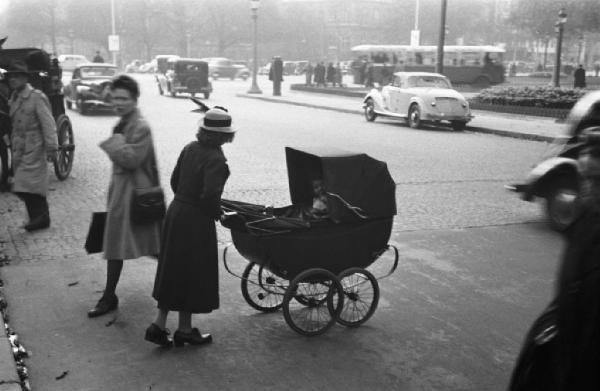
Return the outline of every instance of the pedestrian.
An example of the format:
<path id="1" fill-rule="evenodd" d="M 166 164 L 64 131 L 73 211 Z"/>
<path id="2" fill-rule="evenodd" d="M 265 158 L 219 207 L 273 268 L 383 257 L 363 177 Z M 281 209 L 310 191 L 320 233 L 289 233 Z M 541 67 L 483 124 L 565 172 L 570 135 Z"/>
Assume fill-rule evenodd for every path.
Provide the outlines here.
<path id="1" fill-rule="evenodd" d="M 273 82 L 273 96 L 281 96 L 281 83 L 283 80 L 283 63 L 281 57 L 275 55 L 273 58 L 272 64 L 269 71 L 269 80 Z"/>
<path id="2" fill-rule="evenodd" d="M 326 71 L 326 75 L 325 77 L 326 81 L 325 85 L 326 87 L 329 82 L 333 86 L 335 82 L 335 67 L 334 67 L 332 62 L 330 62 L 327 67 Z"/>
<path id="3" fill-rule="evenodd" d="M 314 81 L 318 88 L 320 86 L 325 86 L 325 72 L 326 72 L 324 63 L 322 61 L 316 66 L 315 71 Z"/>
<path id="4" fill-rule="evenodd" d="M 99 51 L 96 51 L 96 55 L 94 56 L 93 61 L 95 63 L 104 63 L 104 60 L 102 56 L 101 56 Z"/>
<path id="5" fill-rule="evenodd" d="M 220 201 L 222 192 L 229 175 L 229 170 L 222 149 L 222 144 L 233 141 L 235 131 L 231 126 L 232 118 L 224 108 L 214 108 L 207 111 L 194 141 L 185 146 L 179 157 L 171 178 L 171 186 L 175 196 L 167 211 L 162 238 L 162 246 L 152 295 L 158 301 L 158 312 L 155 320 L 146 331 L 145 340 L 161 345 L 170 345 L 169 333 L 166 329 L 166 322 L 169 311 L 179 311 L 178 328 L 173 337 L 174 346 L 181 346 L 185 343 L 195 345 L 212 342 L 211 334 L 202 334 L 197 328 L 193 328 L 191 323 L 192 313 L 209 313 L 219 308 L 218 273 L 218 254 L 215 222 L 221 215 Z"/>
<path id="6" fill-rule="evenodd" d="M 338 62 L 336 67 L 334 69 L 334 86 L 336 85 L 339 87 L 343 87 L 343 83 L 342 82 L 343 78 L 343 74 L 341 64 Z"/>
<path id="7" fill-rule="evenodd" d="M 11 149 L 13 179 L 12 190 L 25 204 L 29 219 L 28 223 L 24 225 L 25 230 L 30 231 L 48 228 L 50 224 L 49 206 L 47 201 L 48 181 L 47 162 L 52 162 L 56 160 L 58 146 L 57 141 L 56 125 L 48 98 L 43 92 L 33 88 L 29 83 L 29 72 L 27 66 L 24 62 L 18 61 L 11 64 L 6 73 L 9 86 L 12 91 L 9 102 L 11 123 Z"/>
<path id="8" fill-rule="evenodd" d="M 595 77 L 598 77 L 600 73 L 600 62 L 596 62 L 594 65 L 594 71 Z"/>
<path id="9" fill-rule="evenodd" d="M 0 74 L 0 149 L 0 192 L 5 192 L 10 191 L 10 186 L 9 179 L 12 175 L 11 173 L 9 153 L 10 147 L 11 122 L 9 112 L 9 101 L 10 91 L 3 74 Z"/>
<path id="10" fill-rule="evenodd" d="M 581 169 L 582 191 L 578 206 L 578 216 L 574 222 L 566 231 L 566 246 L 557 278 L 555 299 L 533 326 L 527 337 L 511 379 L 509 391 L 527 391 L 536 390 L 545 391 L 600 390 L 600 372 L 597 370 L 600 356 L 600 126 L 582 131 L 584 143 L 578 161 Z"/>
<path id="11" fill-rule="evenodd" d="M 574 78 L 574 88 L 586 88 L 586 80 L 585 69 L 584 69 L 582 64 L 579 64 L 578 68 L 575 70 L 573 74 Z"/>
<path id="12" fill-rule="evenodd" d="M 313 65 L 309 62 L 306 68 L 306 73 L 305 75 L 306 79 L 305 84 L 308 86 L 312 86 L 312 80 L 314 69 Z"/>
<path id="13" fill-rule="evenodd" d="M 112 163 L 112 173 L 108 191 L 107 212 L 103 242 L 103 255 L 107 262 L 107 277 L 103 295 L 94 307 L 88 313 L 88 317 L 97 317 L 114 310 L 118 307 L 116 288 L 122 271 L 124 259 L 133 259 L 145 256 L 157 256 L 159 250 L 161 221 L 143 224 L 131 222 L 131 206 L 135 189 L 159 185 L 158 173 L 151 129 L 138 110 L 139 87 L 136 81 L 127 75 L 118 75 L 111 81 L 110 89 L 115 112 L 120 118 L 111 136 L 99 145 L 105 151 Z"/>
<path id="14" fill-rule="evenodd" d="M 366 70 L 365 83 L 365 87 L 368 88 L 373 88 L 374 86 L 374 65 L 372 62 L 368 62 L 367 65 Z"/>

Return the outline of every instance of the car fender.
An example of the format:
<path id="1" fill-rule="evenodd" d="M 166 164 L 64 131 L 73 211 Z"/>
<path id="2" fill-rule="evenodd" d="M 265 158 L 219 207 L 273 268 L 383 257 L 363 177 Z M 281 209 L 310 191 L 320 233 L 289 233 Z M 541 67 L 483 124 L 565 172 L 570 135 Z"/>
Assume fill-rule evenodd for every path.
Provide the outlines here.
<path id="1" fill-rule="evenodd" d="M 406 108 L 407 112 L 407 114 L 410 109 L 411 106 L 416 103 L 417 104 L 418 104 L 422 111 L 424 110 L 428 110 L 423 99 L 424 98 L 422 98 L 418 96 L 414 96 L 409 99 L 408 105 Z"/>
<path id="2" fill-rule="evenodd" d="M 535 196 L 543 196 L 546 190 L 546 186 L 552 178 L 558 175 L 562 175 L 573 176 L 576 180 L 580 171 L 580 166 L 577 160 L 564 157 L 554 157 L 546 160 L 535 166 L 526 179 L 526 187 L 523 196 L 524 200 L 531 200 Z"/>
<path id="3" fill-rule="evenodd" d="M 364 103 L 366 103 L 368 99 L 374 100 L 373 101 L 375 110 L 382 110 L 385 106 L 383 97 L 380 92 L 376 89 L 372 89 L 365 97 L 363 100 L 363 106 L 364 108 Z"/>

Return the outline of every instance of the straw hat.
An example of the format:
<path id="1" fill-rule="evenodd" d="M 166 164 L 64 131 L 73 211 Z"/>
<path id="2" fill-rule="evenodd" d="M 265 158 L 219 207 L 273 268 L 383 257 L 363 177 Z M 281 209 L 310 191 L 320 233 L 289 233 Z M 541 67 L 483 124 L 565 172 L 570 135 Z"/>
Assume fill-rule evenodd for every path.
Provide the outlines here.
<path id="1" fill-rule="evenodd" d="M 235 133 L 236 130 L 231 126 L 232 122 L 232 118 L 227 111 L 217 108 L 212 108 L 206 112 L 204 117 L 203 122 L 200 126 L 204 129 L 209 131 L 225 133 Z"/>

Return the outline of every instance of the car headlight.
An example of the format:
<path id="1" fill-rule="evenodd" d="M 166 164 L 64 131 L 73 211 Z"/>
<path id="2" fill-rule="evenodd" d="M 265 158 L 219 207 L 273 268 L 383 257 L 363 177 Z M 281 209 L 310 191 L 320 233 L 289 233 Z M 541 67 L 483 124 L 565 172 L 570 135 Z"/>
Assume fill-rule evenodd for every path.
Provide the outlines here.
<path id="1" fill-rule="evenodd" d="M 436 105 L 436 103 L 434 99 L 430 104 L 431 104 L 431 106 L 435 107 Z"/>

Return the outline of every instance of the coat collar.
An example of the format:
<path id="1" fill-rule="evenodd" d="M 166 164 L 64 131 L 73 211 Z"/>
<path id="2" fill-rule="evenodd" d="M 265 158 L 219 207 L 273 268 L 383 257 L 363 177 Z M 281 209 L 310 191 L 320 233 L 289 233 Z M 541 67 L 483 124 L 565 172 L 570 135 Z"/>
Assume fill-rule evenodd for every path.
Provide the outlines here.
<path id="1" fill-rule="evenodd" d="M 11 116 L 21 107 L 22 103 L 30 97 L 33 91 L 32 87 L 28 82 L 22 91 L 13 91 L 11 96 L 10 105 L 10 114 Z"/>

